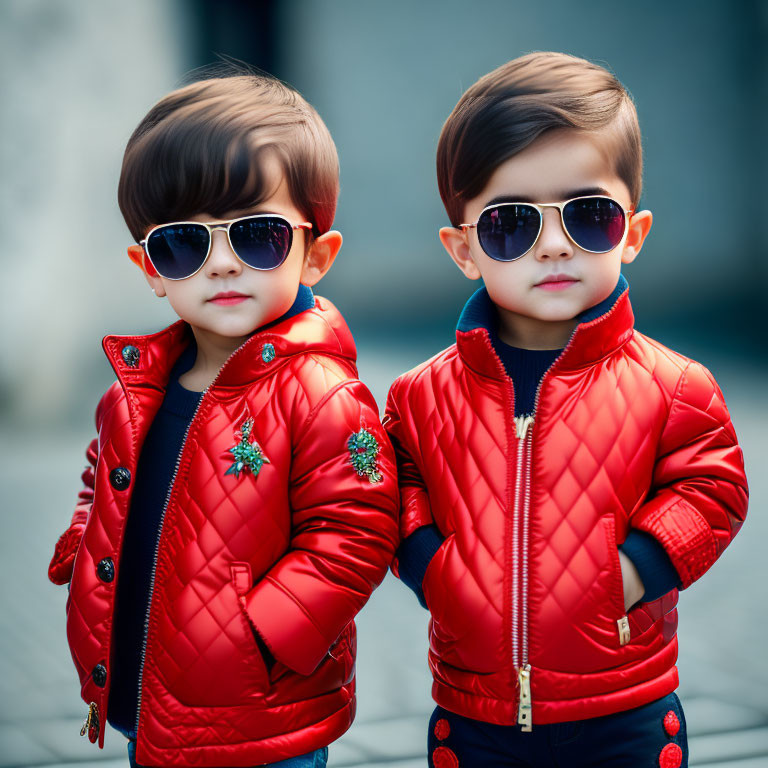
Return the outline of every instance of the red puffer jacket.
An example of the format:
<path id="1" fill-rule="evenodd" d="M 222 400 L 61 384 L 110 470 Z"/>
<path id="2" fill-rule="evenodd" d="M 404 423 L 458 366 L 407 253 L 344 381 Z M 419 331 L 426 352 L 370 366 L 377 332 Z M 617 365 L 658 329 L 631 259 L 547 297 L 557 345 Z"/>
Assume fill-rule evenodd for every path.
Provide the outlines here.
<path id="1" fill-rule="evenodd" d="M 677 590 L 652 603 L 641 603 L 625 614 L 618 549 L 631 526 L 655 537 L 664 547 L 685 589 L 711 566 L 741 526 L 746 512 L 747 490 L 742 457 L 720 390 L 706 369 L 633 330 L 633 315 L 626 289 L 604 315 L 580 323 L 565 350 L 541 380 L 534 417 L 514 417 L 514 388 L 491 344 L 485 320 L 493 308 L 483 288 L 468 302 L 457 331 L 457 344 L 399 378 L 391 389 L 384 422 L 398 455 L 401 491 L 401 534 L 404 538 L 421 526 L 435 523 L 445 538 L 424 574 L 423 591 L 431 613 L 429 660 L 434 679 L 433 696 L 440 705 L 462 715 L 502 725 L 562 722 L 604 715 L 643 705 L 677 688 Z"/>
<path id="2" fill-rule="evenodd" d="M 356 377 L 354 342 L 345 323 L 331 303 L 318 297 L 314 307 L 253 335 L 228 360 L 204 394 L 187 433 L 166 507 L 157 552 L 141 679 L 137 758 L 141 764 L 171 766 L 246 766 L 285 759 L 326 745 L 349 728 L 355 712 L 355 616 L 386 573 L 397 542 L 397 488 L 393 454 L 372 396 Z M 122 540 L 140 448 L 162 399 L 172 365 L 191 338 L 191 328 L 182 320 L 149 336 L 106 336 L 102 345 L 119 378 L 101 399 L 96 414 L 98 437 L 86 452 L 90 463 L 70 529 L 60 538 L 49 574 L 57 584 L 72 580 L 67 605 L 67 636 L 90 714 L 90 737 L 103 746 L 110 681 L 111 630 Z M 268 672 L 252 633 L 255 627 L 277 660 Z M 230 471 L 236 445 L 245 449 L 239 471 Z"/>

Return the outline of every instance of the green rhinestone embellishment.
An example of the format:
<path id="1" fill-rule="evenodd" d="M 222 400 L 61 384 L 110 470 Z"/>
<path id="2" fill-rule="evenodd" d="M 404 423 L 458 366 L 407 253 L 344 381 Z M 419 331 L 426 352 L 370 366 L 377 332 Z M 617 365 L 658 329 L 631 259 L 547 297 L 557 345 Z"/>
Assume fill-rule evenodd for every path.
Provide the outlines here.
<path id="1" fill-rule="evenodd" d="M 229 449 L 235 460 L 225 473 L 226 475 L 233 474 L 239 479 L 239 473 L 246 468 L 250 469 L 254 477 L 257 476 L 264 463 L 270 463 L 260 447 L 256 442 L 249 442 L 249 440 L 254 420 L 249 417 L 241 426 L 242 439 L 239 443 Z"/>
<path id="2" fill-rule="evenodd" d="M 353 433 L 349 438 L 347 444 L 350 455 L 350 461 L 358 476 L 368 478 L 369 482 L 374 483 L 380 482 L 383 478 L 377 467 L 376 460 L 380 447 L 375 437 L 367 429 L 363 428 L 359 432 Z"/>
<path id="3" fill-rule="evenodd" d="M 262 349 L 262 360 L 266 363 L 270 363 L 275 358 L 276 354 L 275 348 L 272 343 L 265 343 Z"/>

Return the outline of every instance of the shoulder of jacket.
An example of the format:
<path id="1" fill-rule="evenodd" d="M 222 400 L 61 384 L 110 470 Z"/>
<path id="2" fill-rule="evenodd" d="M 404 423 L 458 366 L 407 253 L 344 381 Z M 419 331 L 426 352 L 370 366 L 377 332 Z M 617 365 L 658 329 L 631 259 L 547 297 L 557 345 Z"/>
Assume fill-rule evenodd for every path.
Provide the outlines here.
<path id="1" fill-rule="evenodd" d="M 684 355 L 671 349 L 660 342 L 636 330 L 634 330 L 632 341 L 659 360 L 664 361 L 671 366 L 675 367 L 682 372 L 693 361 Z"/>
<path id="2" fill-rule="evenodd" d="M 661 383 L 673 401 L 692 397 L 696 400 L 713 396 L 722 399 L 722 393 L 710 370 L 703 364 L 671 349 L 651 338 L 635 331 L 633 339 L 636 349 L 634 355 L 636 359 L 644 360 L 643 365 L 656 380 Z"/>
<path id="3" fill-rule="evenodd" d="M 635 365 L 645 370 L 650 377 L 662 383 L 665 389 L 676 389 L 686 370 L 694 362 L 684 355 L 675 351 L 635 329 L 630 340 L 622 348 L 622 354 L 631 358 Z"/>
<path id="4" fill-rule="evenodd" d="M 311 383 L 319 384 L 327 390 L 345 381 L 357 379 L 357 371 L 353 362 L 346 358 L 332 354 L 314 351 L 308 351 L 294 356 L 289 364 L 287 372 L 302 384 Z"/>
<path id="5" fill-rule="evenodd" d="M 352 388 L 358 398 L 367 396 L 367 388 L 363 394 L 364 385 L 360 382 L 353 362 L 349 359 L 331 354 L 313 351 L 296 355 L 282 368 L 279 397 L 288 409 L 302 404 L 311 412 L 335 393 Z"/>
<path id="6" fill-rule="evenodd" d="M 397 377 L 391 387 L 391 391 L 401 391 L 407 389 L 420 388 L 424 386 L 430 386 L 433 377 L 450 368 L 460 361 L 456 344 L 454 343 L 413 368 Z"/>

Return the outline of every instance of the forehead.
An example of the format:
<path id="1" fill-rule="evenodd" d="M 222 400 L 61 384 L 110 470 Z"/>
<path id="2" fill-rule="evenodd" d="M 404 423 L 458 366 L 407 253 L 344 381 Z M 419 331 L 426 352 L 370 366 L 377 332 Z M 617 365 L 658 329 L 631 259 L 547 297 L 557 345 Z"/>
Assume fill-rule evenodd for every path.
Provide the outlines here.
<path id="1" fill-rule="evenodd" d="M 629 208 L 630 194 L 624 182 L 615 173 L 612 158 L 613 142 L 608 134 L 585 134 L 570 130 L 554 130 L 546 132 L 523 150 L 497 167 L 482 192 L 467 205 L 478 213 L 484 207 L 501 199 L 529 202 L 554 202 L 585 194 L 607 194 Z"/>

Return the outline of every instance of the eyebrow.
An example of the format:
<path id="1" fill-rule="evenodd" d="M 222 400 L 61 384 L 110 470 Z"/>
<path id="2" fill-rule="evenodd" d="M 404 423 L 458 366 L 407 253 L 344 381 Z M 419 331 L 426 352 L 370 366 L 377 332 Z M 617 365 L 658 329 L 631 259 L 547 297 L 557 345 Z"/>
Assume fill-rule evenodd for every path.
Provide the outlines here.
<path id="1" fill-rule="evenodd" d="M 592 195 L 602 195 L 609 196 L 609 192 L 605 189 L 601 187 L 588 187 L 572 190 L 564 190 L 553 198 L 557 201 L 566 200 L 578 197 Z M 497 204 L 515 202 L 528 203 L 537 202 L 531 197 L 523 195 L 502 195 L 496 197 L 485 203 L 484 207 L 488 207 Z"/>

